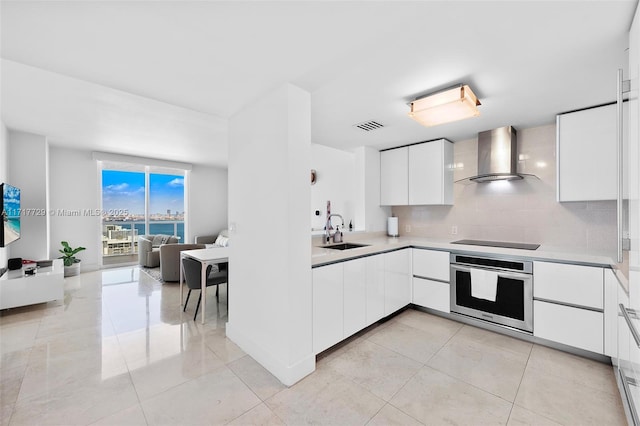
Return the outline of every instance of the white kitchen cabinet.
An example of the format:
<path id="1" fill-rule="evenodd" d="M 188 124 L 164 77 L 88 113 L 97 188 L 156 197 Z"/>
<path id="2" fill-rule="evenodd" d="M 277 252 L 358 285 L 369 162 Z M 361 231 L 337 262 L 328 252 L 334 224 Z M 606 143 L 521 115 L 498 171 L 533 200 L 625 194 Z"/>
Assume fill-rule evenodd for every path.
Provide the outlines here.
<path id="1" fill-rule="evenodd" d="M 416 305 L 448 313 L 450 312 L 450 286 L 448 283 L 421 278 L 414 276 L 413 279 L 413 294 L 412 302 Z"/>
<path id="2" fill-rule="evenodd" d="M 413 262 L 412 260 L 413 274 L 415 276 L 449 282 L 450 278 L 450 253 L 446 251 L 442 251 L 414 248 L 413 247 L 412 252 Z"/>
<path id="3" fill-rule="evenodd" d="M 639 93 L 637 84 L 640 78 L 640 9 L 636 9 L 629 35 L 629 46 L 628 69 L 623 78 L 631 81 L 631 90 L 629 94 L 629 115 L 626 121 L 629 125 L 628 141 L 628 150 L 625 156 L 625 169 L 629 173 L 625 174 L 623 187 L 628 190 L 629 194 L 627 222 L 628 222 L 628 234 L 631 242 L 628 257 L 629 269 L 628 282 L 626 288 L 618 287 L 619 304 L 623 305 L 624 310 L 628 313 L 627 318 L 619 316 L 618 369 L 618 385 L 628 388 L 629 392 L 621 391 L 621 394 L 629 424 L 640 424 L 636 414 L 640 413 L 640 342 L 636 342 L 634 336 L 640 328 L 640 291 L 640 243 L 640 175 L 640 112 Z"/>
<path id="4" fill-rule="evenodd" d="M 411 249 L 404 249 L 390 252 L 384 254 L 385 266 L 385 316 L 390 314 L 398 310 L 411 303 L 411 289 L 412 285 L 411 276 Z"/>
<path id="5" fill-rule="evenodd" d="M 379 320 L 385 316 L 385 258 L 383 254 L 372 256 L 364 258 L 366 266 L 365 274 L 366 288 L 366 327 Z"/>
<path id="6" fill-rule="evenodd" d="M 385 282 L 386 274 L 386 255 L 380 254 L 346 261 L 312 269 L 313 285 L 313 351 L 317 354 L 347 338 L 387 315 L 385 311 L 386 303 Z M 401 292 L 388 294 L 393 300 L 407 298 L 401 291 L 407 291 L 399 286 Z M 394 274 L 403 267 L 402 262 L 389 262 Z"/>
<path id="7" fill-rule="evenodd" d="M 422 249 L 414 248 L 412 251 L 412 264 L 413 276 L 412 303 L 420 306 L 438 310 L 444 312 L 450 312 L 450 252 Z"/>
<path id="8" fill-rule="evenodd" d="M 534 336 L 601 354 L 603 354 L 604 328 L 603 313 L 591 310 L 583 309 L 552 303 L 534 300 Z"/>
<path id="9" fill-rule="evenodd" d="M 617 307 L 616 280 L 611 271 L 600 267 L 596 267 L 545 262 L 534 262 L 534 336 L 610 356 L 616 352 L 616 337 Z"/>
<path id="10" fill-rule="evenodd" d="M 604 305 L 603 297 L 604 268 L 545 262 L 534 262 L 534 298 L 560 302 L 568 304 L 593 308 L 602 310 Z"/>
<path id="11" fill-rule="evenodd" d="M 445 139 L 440 139 L 433 141 L 409 146 L 408 159 L 409 157 L 408 205 L 453 205 L 453 143 Z"/>
<path id="12" fill-rule="evenodd" d="M 343 313 L 344 322 L 343 327 L 343 337 L 347 338 L 367 326 L 366 321 L 366 292 L 367 288 L 366 283 L 366 258 L 361 258 L 344 262 L 344 279 L 343 288 L 344 292 Z"/>
<path id="13" fill-rule="evenodd" d="M 337 343 L 343 339 L 344 332 L 343 327 L 344 322 L 343 311 L 343 262 L 329 265 L 312 269 L 313 289 L 312 315 L 313 325 L 313 351 L 317 354 Z"/>
<path id="14" fill-rule="evenodd" d="M 381 205 L 453 205 L 453 143 L 445 139 L 426 142 L 387 150 L 380 152 L 381 182 Z"/>
<path id="15" fill-rule="evenodd" d="M 617 196 L 616 123 L 616 105 L 613 104 L 557 115 L 557 200 L 561 202 L 570 201 L 615 200 Z M 625 114 L 629 111 L 625 102 Z"/>
<path id="16" fill-rule="evenodd" d="M 380 152 L 380 181 L 381 185 L 380 190 L 380 204 L 387 206 L 407 205 L 408 203 L 409 162 L 408 157 L 408 147 L 403 147 Z"/>
<path id="17" fill-rule="evenodd" d="M 619 283 L 612 270 L 610 269 L 605 270 L 604 281 L 604 354 L 613 358 L 617 357 L 617 338 L 618 334 L 617 327 L 619 309 L 618 302 L 618 291 Z"/>

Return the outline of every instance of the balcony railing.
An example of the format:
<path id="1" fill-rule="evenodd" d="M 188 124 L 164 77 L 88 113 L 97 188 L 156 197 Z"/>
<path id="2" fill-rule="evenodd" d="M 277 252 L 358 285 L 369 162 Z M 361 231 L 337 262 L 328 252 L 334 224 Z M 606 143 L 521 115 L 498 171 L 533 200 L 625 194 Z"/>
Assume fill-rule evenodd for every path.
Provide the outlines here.
<path id="1" fill-rule="evenodd" d="M 102 236 L 103 256 L 108 257 L 112 256 L 137 255 L 138 251 L 138 236 L 146 234 L 158 234 L 173 235 L 178 237 L 184 242 L 184 221 L 149 221 L 149 230 L 145 232 L 145 222 L 139 221 L 103 221 L 102 232 Z"/>

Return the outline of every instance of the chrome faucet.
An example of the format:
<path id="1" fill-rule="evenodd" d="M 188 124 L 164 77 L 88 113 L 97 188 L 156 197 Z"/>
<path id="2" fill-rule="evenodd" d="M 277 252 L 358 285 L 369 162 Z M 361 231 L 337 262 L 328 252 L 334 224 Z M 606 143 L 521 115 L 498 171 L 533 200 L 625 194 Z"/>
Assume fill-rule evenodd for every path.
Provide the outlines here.
<path id="1" fill-rule="evenodd" d="M 335 216 L 340 218 L 342 222 L 342 226 L 344 227 L 344 221 L 343 217 L 339 214 L 331 214 L 327 216 L 327 221 L 325 227 L 325 234 L 324 243 L 326 244 L 330 242 L 331 236 L 330 229 L 332 226 L 331 221 L 331 217 Z"/>

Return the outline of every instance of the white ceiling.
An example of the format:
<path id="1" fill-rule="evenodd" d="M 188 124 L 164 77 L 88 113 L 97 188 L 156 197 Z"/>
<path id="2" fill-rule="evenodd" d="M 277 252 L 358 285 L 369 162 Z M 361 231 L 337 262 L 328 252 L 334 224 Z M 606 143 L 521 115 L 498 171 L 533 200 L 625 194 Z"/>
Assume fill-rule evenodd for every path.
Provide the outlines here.
<path id="1" fill-rule="evenodd" d="M 553 122 L 556 113 L 614 101 L 616 69 L 624 66 L 628 29 L 638 0 L 532 1 L 315 1 L 228 1 L 0 1 L 1 120 L 10 128 L 47 135 L 51 144 L 212 165 L 227 165 L 227 119 L 256 98 L 287 81 L 298 85 L 312 94 L 312 142 L 344 149 L 365 145 L 383 148 L 442 137 L 456 141 L 470 138 L 480 131 L 509 124 L 521 129 Z M 425 129 L 407 117 L 407 102 L 418 95 L 463 82 L 470 84 L 482 102 L 481 117 Z M 387 127 L 367 133 L 352 125 L 374 119 Z"/>

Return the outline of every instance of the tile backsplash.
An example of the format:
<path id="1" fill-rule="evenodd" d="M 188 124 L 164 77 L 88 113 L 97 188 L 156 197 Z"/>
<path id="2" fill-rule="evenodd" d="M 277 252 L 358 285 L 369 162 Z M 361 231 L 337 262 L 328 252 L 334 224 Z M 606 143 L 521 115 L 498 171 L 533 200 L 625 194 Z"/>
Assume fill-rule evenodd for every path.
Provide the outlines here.
<path id="1" fill-rule="evenodd" d="M 452 239 L 476 239 L 538 243 L 546 246 L 612 255 L 616 249 L 616 201 L 579 202 L 561 203 L 556 202 L 556 128 L 554 124 L 534 128 L 518 130 L 519 173 L 533 174 L 538 177 L 509 182 L 503 181 L 471 185 L 454 184 L 454 206 L 399 206 L 392 209 L 393 215 L 399 217 L 400 235 Z M 477 139 L 454 142 L 454 180 L 459 180 L 477 174 Z"/>

